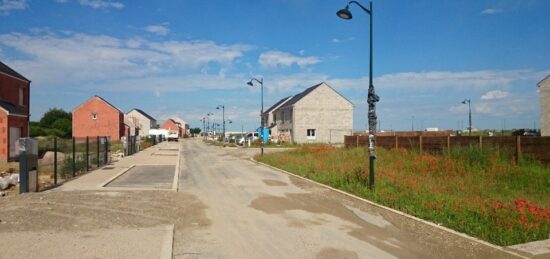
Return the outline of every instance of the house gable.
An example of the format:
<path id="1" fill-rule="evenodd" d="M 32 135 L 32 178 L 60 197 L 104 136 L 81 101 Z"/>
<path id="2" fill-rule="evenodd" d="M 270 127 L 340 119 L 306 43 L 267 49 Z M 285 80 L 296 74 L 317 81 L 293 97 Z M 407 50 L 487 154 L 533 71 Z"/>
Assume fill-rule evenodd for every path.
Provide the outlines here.
<path id="1" fill-rule="evenodd" d="M 26 78 L 8 66 L 0 61 L 0 73 L 4 74 L 8 76 L 25 82 L 30 83 L 31 81 Z"/>

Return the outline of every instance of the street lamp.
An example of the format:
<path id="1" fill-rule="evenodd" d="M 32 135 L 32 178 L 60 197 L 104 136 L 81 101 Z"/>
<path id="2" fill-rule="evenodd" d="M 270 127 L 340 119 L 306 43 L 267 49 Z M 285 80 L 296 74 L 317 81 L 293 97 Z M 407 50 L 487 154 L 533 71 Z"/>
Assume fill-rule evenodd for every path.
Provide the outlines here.
<path id="1" fill-rule="evenodd" d="M 355 4 L 367 13 L 369 14 L 370 20 L 370 37 L 369 60 L 369 80 L 368 97 L 367 101 L 368 105 L 368 114 L 369 136 L 369 144 L 368 148 L 369 152 L 369 189 L 373 189 L 374 185 L 374 161 L 376 158 L 375 147 L 374 143 L 375 139 L 377 119 L 376 112 L 376 104 L 379 100 L 379 96 L 375 94 L 375 89 L 373 83 L 373 13 L 372 2 L 369 3 L 369 7 L 368 9 L 356 1 L 349 1 L 345 8 L 340 10 L 336 13 L 338 17 L 343 19 L 348 20 L 352 19 L 352 15 L 349 9 L 350 4 Z"/>
<path id="2" fill-rule="evenodd" d="M 208 113 L 207 114 L 207 123 L 208 121 L 207 126 L 208 124 L 207 129 L 207 140 L 209 136 L 209 132 L 211 131 L 210 123 L 209 119 L 211 115 L 212 115 L 214 114 L 210 112 Z"/>
<path id="3" fill-rule="evenodd" d="M 471 108 L 471 100 L 469 99 L 464 99 L 466 100 L 462 101 L 462 104 L 464 104 L 468 103 L 469 113 L 469 136 L 471 136 L 472 125 Z"/>
<path id="4" fill-rule="evenodd" d="M 200 121 L 204 122 L 203 123 L 203 128 L 202 135 L 205 136 L 207 136 L 203 134 L 205 134 L 205 125 L 206 119 L 204 116 Z"/>
<path id="5" fill-rule="evenodd" d="M 224 116 L 225 112 L 224 113 L 225 108 L 224 105 L 219 105 L 215 108 L 219 110 L 221 106 L 222 112 L 222 116 L 223 132 L 223 141 L 225 144 L 225 114 Z"/>
<path id="6" fill-rule="evenodd" d="M 263 111 L 264 107 L 263 106 L 263 78 L 259 78 L 261 79 L 259 80 L 255 78 L 252 78 L 247 84 L 250 86 L 254 86 L 253 81 L 255 81 L 259 83 L 261 87 L 261 111 L 260 115 L 261 121 L 261 126 L 260 128 L 262 137 L 261 140 L 261 156 L 263 156 L 264 152 L 264 130 Z"/>

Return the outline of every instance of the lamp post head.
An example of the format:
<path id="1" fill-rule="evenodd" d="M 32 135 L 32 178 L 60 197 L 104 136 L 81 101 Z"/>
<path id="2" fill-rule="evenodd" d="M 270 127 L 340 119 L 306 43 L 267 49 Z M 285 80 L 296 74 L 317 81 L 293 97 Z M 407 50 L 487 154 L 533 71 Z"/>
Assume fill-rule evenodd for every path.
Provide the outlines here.
<path id="1" fill-rule="evenodd" d="M 466 100 L 462 101 L 462 104 L 470 103 L 470 99 L 464 99 Z"/>
<path id="2" fill-rule="evenodd" d="M 345 5 L 347 6 L 345 8 L 340 10 L 336 13 L 338 17 L 342 18 L 340 19 L 348 20 L 352 19 L 352 15 L 350 11 L 349 10 L 349 5 Z"/>
<path id="3" fill-rule="evenodd" d="M 253 83 L 251 79 L 248 83 L 247 81 L 247 85 L 252 86 L 253 86 Z"/>

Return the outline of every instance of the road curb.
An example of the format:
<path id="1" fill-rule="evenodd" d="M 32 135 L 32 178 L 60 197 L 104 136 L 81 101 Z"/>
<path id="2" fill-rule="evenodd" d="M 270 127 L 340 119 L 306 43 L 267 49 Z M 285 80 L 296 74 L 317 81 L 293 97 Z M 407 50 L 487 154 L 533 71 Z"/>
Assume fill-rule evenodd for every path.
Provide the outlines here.
<path id="1" fill-rule="evenodd" d="M 268 167 L 275 170 L 298 178 L 314 184 L 318 185 L 336 192 L 361 201 L 373 206 L 383 209 L 407 218 L 436 228 L 444 231 L 464 238 L 474 242 L 479 243 L 497 250 L 499 250 L 513 256 L 516 256 L 520 258 L 532 258 L 527 256 L 520 254 L 514 251 L 511 251 L 505 247 L 499 246 L 477 238 L 468 235 L 454 230 L 420 218 L 414 216 L 392 208 L 382 205 L 360 197 L 343 191 L 319 182 L 314 181 L 276 167 L 257 161 L 251 156 L 250 160 L 255 163 Z"/>

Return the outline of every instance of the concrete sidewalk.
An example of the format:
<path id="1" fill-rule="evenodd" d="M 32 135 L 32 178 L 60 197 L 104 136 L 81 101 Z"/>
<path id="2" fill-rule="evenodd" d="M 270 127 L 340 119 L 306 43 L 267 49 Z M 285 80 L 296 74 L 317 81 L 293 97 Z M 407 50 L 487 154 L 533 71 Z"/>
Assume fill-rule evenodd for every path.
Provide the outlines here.
<path id="1" fill-rule="evenodd" d="M 181 146 L 179 142 L 163 142 L 139 152 L 133 155 L 120 158 L 116 161 L 99 169 L 90 172 L 70 181 L 64 183 L 60 186 L 49 191 L 75 191 L 98 190 L 144 190 L 144 188 L 131 188 L 103 187 L 107 184 L 123 174 L 131 168 L 135 166 L 144 165 L 171 165 L 176 166 L 173 188 L 168 190 L 177 190 L 177 172 L 179 171 L 180 149 Z"/>
<path id="2" fill-rule="evenodd" d="M 176 201 L 193 202 L 189 197 L 176 192 L 182 143 L 164 142 L 133 155 L 121 158 L 110 164 L 69 181 L 54 189 L 40 193 L 31 193 L 12 198 L 2 206 L 6 214 L 0 216 L 0 241 L 1 258 L 172 258 L 172 253 L 175 219 L 181 213 L 173 214 L 181 209 Z M 140 175 L 125 175 L 133 180 L 127 187 L 103 187 L 135 166 Z M 160 175 L 164 189 L 143 187 L 139 181 L 156 183 Z M 175 169 L 173 179 L 169 172 L 160 172 L 158 168 Z M 174 211 L 168 209 L 155 209 L 155 205 L 164 208 L 175 207 Z"/>

